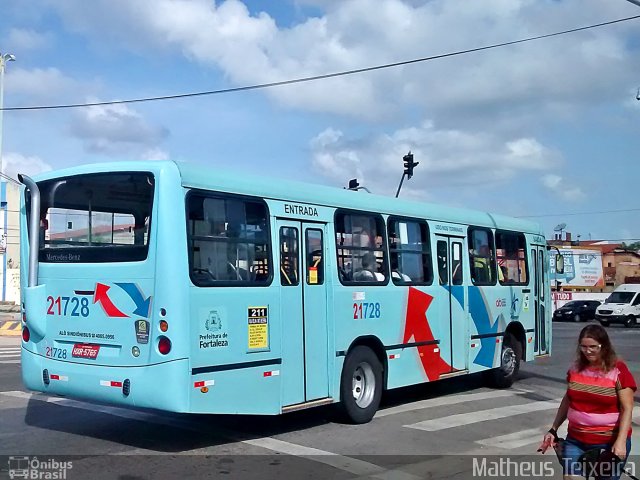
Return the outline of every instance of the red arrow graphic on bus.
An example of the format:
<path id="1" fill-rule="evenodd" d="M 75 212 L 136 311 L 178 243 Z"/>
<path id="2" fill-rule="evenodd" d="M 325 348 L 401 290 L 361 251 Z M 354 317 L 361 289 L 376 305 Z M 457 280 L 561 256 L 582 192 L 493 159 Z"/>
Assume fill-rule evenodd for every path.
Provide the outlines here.
<path id="1" fill-rule="evenodd" d="M 107 316 L 112 317 L 129 317 L 125 313 L 121 312 L 112 302 L 108 295 L 108 291 L 111 287 L 97 282 L 96 286 L 93 303 L 101 302 L 100 303 Z"/>
<path id="2" fill-rule="evenodd" d="M 427 315 L 427 311 L 433 299 L 433 297 L 416 289 L 409 287 L 405 328 L 403 343 L 408 343 L 412 336 L 415 343 L 433 341 L 434 337 L 428 322 Z M 440 349 L 439 345 L 423 345 L 417 347 L 424 370 L 427 376 L 430 381 L 438 379 L 440 374 L 451 371 L 450 365 L 443 360 L 440 354 Z"/>

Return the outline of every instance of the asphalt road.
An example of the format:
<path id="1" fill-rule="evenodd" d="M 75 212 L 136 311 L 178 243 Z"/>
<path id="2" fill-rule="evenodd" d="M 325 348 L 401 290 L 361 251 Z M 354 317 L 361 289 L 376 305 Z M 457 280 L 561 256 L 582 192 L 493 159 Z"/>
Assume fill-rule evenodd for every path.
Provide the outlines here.
<path id="1" fill-rule="evenodd" d="M 522 366 L 520 380 L 508 391 L 485 388 L 483 376 L 455 378 L 431 384 L 388 392 L 376 417 L 369 424 L 356 426 L 337 422 L 332 408 L 322 408 L 273 417 L 168 414 L 154 411 L 132 410 L 25 392 L 20 379 L 19 337 L 0 337 L 0 478 L 6 478 L 11 465 L 15 474 L 29 462 L 42 473 L 57 472 L 67 478 L 171 479 L 176 478 L 274 479 L 278 478 L 333 479 L 377 478 L 393 480 L 491 478 L 540 478 L 543 474 L 528 475 L 504 462 L 513 459 L 540 468 L 557 467 L 547 478 L 561 478 L 553 454 L 539 455 L 536 450 L 543 433 L 549 427 L 565 388 L 565 373 L 574 355 L 578 332 L 584 324 L 554 324 L 553 356 Z M 609 327 L 616 350 L 628 363 L 636 379 L 640 382 L 640 328 Z M 640 415 L 636 414 L 633 452 L 640 454 Z M 501 470 L 490 469 L 501 464 Z"/>

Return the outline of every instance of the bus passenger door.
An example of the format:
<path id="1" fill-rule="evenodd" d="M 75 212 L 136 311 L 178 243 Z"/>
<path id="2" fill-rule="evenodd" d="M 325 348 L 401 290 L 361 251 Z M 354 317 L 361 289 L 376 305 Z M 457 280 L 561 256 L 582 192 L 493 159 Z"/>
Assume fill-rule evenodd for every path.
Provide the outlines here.
<path id="1" fill-rule="evenodd" d="M 444 299 L 437 299 L 437 303 L 440 307 L 435 318 L 438 325 L 437 331 L 441 333 L 439 337 L 442 359 L 451 367 L 448 373 L 466 369 L 467 363 L 466 340 L 468 336 L 468 327 L 467 323 L 465 289 L 463 285 L 464 273 L 463 253 L 464 249 L 464 238 L 436 235 L 437 276 L 435 280 L 446 291 L 438 290 L 438 296 L 444 295 Z"/>
<path id="2" fill-rule="evenodd" d="M 531 250 L 531 256 L 532 274 L 534 286 L 533 290 L 535 323 L 534 326 L 534 353 L 537 355 L 548 353 L 548 336 L 550 332 L 550 323 L 546 320 L 549 315 L 546 311 L 545 299 L 546 291 L 545 247 L 534 245 Z"/>
<path id="3" fill-rule="evenodd" d="M 325 279 L 325 225 L 303 223 L 304 237 L 303 251 L 304 255 L 303 267 L 304 271 L 302 278 L 304 282 L 303 289 L 303 306 L 305 358 L 305 401 L 329 397 L 328 360 L 327 297 Z"/>
<path id="4" fill-rule="evenodd" d="M 277 220 L 279 252 L 278 258 L 279 272 L 275 278 L 279 279 L 281 295 L 282 361 L 281 373 L 282 377 L 282 406 L 293 405 L 328 396 L 328 387 L 326 303 L 324 264 L 324 224 L 305 224 L 295 221 Z"/>

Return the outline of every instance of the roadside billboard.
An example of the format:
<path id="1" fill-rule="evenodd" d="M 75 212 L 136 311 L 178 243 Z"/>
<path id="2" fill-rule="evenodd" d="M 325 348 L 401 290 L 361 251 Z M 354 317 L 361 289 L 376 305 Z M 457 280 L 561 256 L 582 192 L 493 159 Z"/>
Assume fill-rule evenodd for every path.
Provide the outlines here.
<path id="1" fill-rule="evenodd" d="M 556 275 L 555 268 L 555 255 L 550 255 L 550 276 L 552 283 L 557 279 L 563 286 L 572 287 L 604 287 L 604 281 L 601 250 L 597 249 L 576 248 L 566 247 L 559 247 L 560 252 L 564 258 L 564 273 Z M 551 250 L 555 253 L 555 248 Z"/>

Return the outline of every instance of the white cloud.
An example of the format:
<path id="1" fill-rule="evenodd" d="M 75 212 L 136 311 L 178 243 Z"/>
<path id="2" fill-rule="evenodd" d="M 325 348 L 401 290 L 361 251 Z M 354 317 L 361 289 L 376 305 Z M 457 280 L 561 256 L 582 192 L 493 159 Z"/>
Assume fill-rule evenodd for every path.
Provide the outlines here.
<path id="1" fill-rule="evenodd" d="M 357 140 L 348 140 L 341 131 L 329 128 L 319 134 L 310 142 L 314 168 L 323 176 L 344 185 L 349 178 L 358 177 L 362 184 L 380 193 L 393 194 L 402 171 L 402 157 L 411 150 L 419 164 L 410 188 L 417 192 L 423 189 L 429 190 L 441 186 L 473 186 L 480 189 L 492 187 L 515 179 L 519 175 L 534 171 L 542 171 L 562 163 L 561 155 L 532 138 L 503 138 L 491 134 L 449 129 L 437 129 L 432 122 L 425 122 L 418 127 L 401 129 L 394 132 Z"/>
<path id="2" fill-rule="evenodd" d="M 586 196 L 580 187 L 573 184 L 557 174 L 547 174 L 541 177 L 542 184 L 550 191 L 562 199 L 568 201 L 578 201 L 584 199 Z"/>
<path id="3" fill-rule="evenodd" d="M 18 52 L 28 50 L 38 50 L 50 46 L 52 42 L 52 38 L 50 34 L 46 33 L 41 33 L 31 29 L 11 28 L 5 45 L 9 45 L 12 51 Z"/>
<path id="4" fill-rule="evenodd" d="M 6 81 L 6 93 L 13 95 L 21 95 L 25 98 L 52 99 L 59 100 L 61 95 L 67 95 L 71 93 L 77 93 L 83 89 L 78 82 L 63 74 L 56 68 L 48 68 L 42 69 L 38 68 L 29 70 L 11 65 L 12 68 L 7 68 Z"/>
<path id="5" fill-rule="evenodd" d="M 8 152 L 2 156 L 3 168 L 3 172 L 7 175 L 17 180 L 17 174 L 23 174 L 31 176 L 46 171 L 52 170 L 52 166 L 36 156 L 26 156 L 18 153 Z"/>
<path id="6" fill-rule="evenodd" d="M 149 124 L 139 113 L 122 104 L 95 106 L 78 110 L 70 126 L 70 133 L 83 141 L 85 149 L 90 152 L 110 155 L 131 154 L 149 157 L 154 155 L 161 156 L 158 146 L 169 134 L 166 128 Z"/>
<path id="7" fill-rule="evenodd" d="M 533 0 L 485 0 L 477 3 L 464 0 L 405 1 L 397 0 L 304 0 L 300 3 L 325 8 L 324 16 L 309 18 L 288 28 L 278 28 L 274 18 L 263 12 L 253 17 L 239 0 L 158 0 L 154 2 L 131 2 L 127 0 L 50 0 L 50 4 L 72 28 L 96 42 L 111 42 L 125 48 L 157 55 L 158 51 L 179 52 L 204 65 L 220 68 L 234 85 L 260 83 L 316 75 L 455 51 L 557 31 L 637 13 L 628 2 L 602 2 L 598 0 L 567 0 L 560 2 L 541 2 Z M 429 109 L 431 116 L 485 124 L 489 113 L 494 117 L 491 126 L 525 122 L 533 110 L 554 114 L 570 112 L 575 106 L 612 101 L 629 82 L 636 80 L 629 64 L 634 55 L 624 35 L 633 30 L 630 23 L 525 44 L 387 70 L 267 90 L 268 94 L 290 107 L 358 116 L 372 119 L 391 114 L 402 104 Z"/>
<path id="8" fill-rule="evenodd" d="M 161 161 L 170 159 L 168 152 L 159 148 L 153 148 L 142 152 L 140 156 L 141 160 Z"/>

